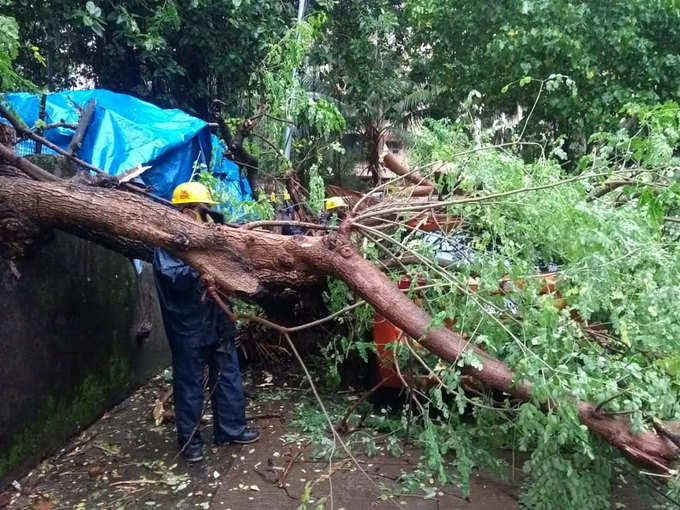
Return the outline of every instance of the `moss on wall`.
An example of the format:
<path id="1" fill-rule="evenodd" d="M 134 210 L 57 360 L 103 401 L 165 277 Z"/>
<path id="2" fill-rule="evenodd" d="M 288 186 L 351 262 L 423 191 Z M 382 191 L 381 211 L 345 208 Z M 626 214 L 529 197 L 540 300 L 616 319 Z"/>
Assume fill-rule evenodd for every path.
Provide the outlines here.
<path id="1" fill-rule="evenodd" d="M 75 427 L 82 427 L 94 421 L 108 405 L 117 400 L 130 387 L 130 362 L 121 356 L 114 356 L 109 361 L 107 367 L 88 374 L 70 395 L 55 394 L 44 397 L 34 419 L 20 432 L 11 437 L 9 442 L 10 446 L 6 452 L 0 452 L 0 479 L 22 462 L 40 456 L 48 448 L 53 448 L 72 433 Z"/>
<path id="2" fill-rule="evenodd" d="M 4 354 L 0 367 L 0 386 L 3 390 L 0 411 L 0 493 L 5 484 L 57 448 L 72 435 L 90 423 L 133 389 L 170 362 L 150 268 L 137 275 L 128 259 L 96 245 L 58 232 L 47 244 L 41 245 L 26 257 L 16 261 L 22 277 L 18 279 L 0 262 L 0 309 L 4 318 L 0 333 L 0 351 Z M 134 333 L 140 321 L 152 324 L 151 334 L 140 341 Z"/>

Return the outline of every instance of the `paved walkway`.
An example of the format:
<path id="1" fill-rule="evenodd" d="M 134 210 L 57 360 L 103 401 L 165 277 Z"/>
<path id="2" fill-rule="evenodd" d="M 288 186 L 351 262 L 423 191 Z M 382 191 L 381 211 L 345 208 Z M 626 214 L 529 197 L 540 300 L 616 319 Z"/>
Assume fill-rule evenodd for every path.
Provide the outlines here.
<path id="1" fill-rule="evenodd" d="M 285 510 L 303 508 L 316 510 L 320 502 L 326 510 L 401 509 L 422 510 L 512 510 L 517 508 L 519 472 L 514 484 L 503 483 L 483 473 L 474 473 L 470 498 L 465 501 L 456 486 L 436 488 L 430 479 L 424 480 L 416 493 L 404 495 L 396 481 L 403 472 L 412 472 L 422 458 L 419 450 L 409 449 L 398 459 L 380 450 L 372 457 L 360 456 L 356 459 L 361 471 L 353 461 L 339 457 L 331 461 L 314 458 L 315 447 L 306 442 L 289 423 L 304 390 L 288 390 L 281 381 L 254 381 L 247 375 L 245 379 L 250 392 L 260 395 L 249 407 L 247 413 L 262 432 L 261 440 L 252 445 L 207 448 L 205 462 L 189 465 L 176 455 L 174 423 L 169 422 L 156 426 L 152 417 L 154 402 L 169 386 L 161 377 L 155 379 L 107 413 L 97 422 L 71 441 L 64 449 L 40 464 L 28 475 L 16 483 L 15 488 L 0 495 L 0 509 L 24 510 L 161 509 L 206 509 L 229 510 L 267 509 Z M 211 426 L 208 422 L 201 428 L 207 443 L 212 437 Z M 626 510 L 642 508 L 627 501 Z"/>

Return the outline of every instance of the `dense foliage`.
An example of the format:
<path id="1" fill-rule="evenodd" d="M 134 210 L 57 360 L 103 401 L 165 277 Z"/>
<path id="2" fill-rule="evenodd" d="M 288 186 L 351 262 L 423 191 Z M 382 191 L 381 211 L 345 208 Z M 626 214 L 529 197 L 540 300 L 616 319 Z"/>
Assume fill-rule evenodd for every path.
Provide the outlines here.
<path id="1" fill-rule="evenodd" d="M 436 377 L 434 387 L 415 389 L 425 408 L 418 436 L 427 453 L 427 470 L 443 481 L 457 479 L 465 490 L 472 465 L 502 468 L 495 452 L 506 448 L 531 454 L 524 467 L 530 481 L 523 496 L 529 508 L 608 508 L 610 487 L 622 469 L 618 454 L 580 425 L 571 398 L 604 404 L 604 412 L 625 413 L 636 431 L 651 429 L 653 419 L 680 420 L 677 398 L 680 387 L 680 315 L 677 310 L 680 262 L 675 224 L 663 221 L 677 209 L 678 187 L 674 179 L 679 160 L 669 148 L 677 145 L 680 111 L 677 104 L 671 103 L 652 109 L 631 105 L 626 110 L 637 115 L 641 123 L 633 130 L 599 134 L 592 139 L 598 148 L 582 160 L 583 176 L 569 179 L 553 156 L 526 163 L 515 148 L 475 147 L 461 122 L 427 120 L 417 131 L 412 157 L 423 165 L 434 160 L 450 161 L 448 172 L 439 179 L 439 186 L 478 198 L 466 203 L 446 207 L 450 217 L 464 217 L 467 227 L 435 241 L 402 223 L 389 238 L 370 236 L 362 244 L 365 255 L 380 265 L 397 256 L 420 254 L 420 263 L 391 271 L 395 281 L 408 274 L 415 285 L 428 287 L 412 294 L 434 316 L 434 325 L 448 325 L 534 383 L 534 403 L 519 404 L 480 389 L 462 392 L 460 368 L 481 363 L 472 355 L 453 364 L 445 364 L 406 341 L 395 349 L 402 372 Z M 343 361 L 353 350 L 363 356 L 371 346 L 371 316 L 360 312 L 348 337 L 337 338 L 325 354 L 334 364 Z M 457 261 L 443 269 L 435 261 L 447 244 L 458 249 Z M 594 200 L 603 182 L 629 177 L 628 184 Z M 330 297 L 336 308 L 348 303 L 340 283 Z M 546 272 L 556 270 L 557 292 L 545 292 Z M 550 398 L 560 406 L 546 412 L 539 405 Z M 442 198 L 455 202 L 455 195 Z"/>
<path id="2" fill-rule="evenodd" d="M 335 101 L 348 122 L 348 141 L 357 140 L 362 148 L 356 158 L 367 162 L 371 172 L 377 176 L 380 153 L 382 150 L 385 136 L 390 132 L 398 134 L 416 120 L 432 94 L 424 84 L 416 83 L 408 76 L 409 62 L 406 50 L 410 40 L 400 0 L 384 0 L 366 2 L 359 0 L 351 0 L 335 3 L 329 13 L 329 21 L 323 26 L 324 44 L 315 47 L 310 59 L 310 85 Z M 339 166 L 336 177 L 342 179 L 342 170 Z"/>
<path id="3" fill-rule="evenodd" d="M 150 99 L 163 106 L 178 106 L 206 118 L 213 98 L 227 100 L 232 111 L 241 105 L 249 109 L 246 114 L 253 113 L 258 101 L 249 91 L 250 77 L 266 53 L 268 44 L 277 40 L 294 20 L 297 1 L 258 2 L 249 0 L 196 0 L 181 2 L 170 0 L 98 2 L 9 0 L 1 3 L 2 10 L 18 22 L 20 42 L 18 64 L 24 76 L 52 89 L 82 85 L 101 87 Z M 33 46 L 39 48 L 45 58 L 44 62 L 35 62 L 32 51 Z"/>
<path id="4" fill-rule="evenodd" d="M 443 2 L 432 0 L 407 0 L 409 25 L 413 28 L 413 74 L 419 79 L 430 79 L 446 89 L 437 101 L 435 110 L 447 117 L 472 89 L 480 91 L 492 114 L 514 111 L 519 103 L 526 109 L 531 108 L 538 86 L 514 88 L 502 94 L 505 85 L 528 76 L 540 80 L 557 73 L 566 75 L 575 82 L 575 94 L 549 94 L 538 103 L 530 131 L 552 137 L 566 135 L 573 146 L 571 151 L 582 155 L 587 136 L 592 132 L 611 128 L 616 120 L 616 113 L 624 104 L 632 101 L 653 103 L 677 97 L 680 74 L 680 35 L 677 30 L 680 19 L 680 5 L 672 1 L 618 0 L 604 2 L 585 0 L 529 0 L 482 2 L 471 1 Z"/>
<path id="5" fill-rule="evenodd" d="M 680 137 L 680 110 L 674 101 L 680 81 L 680 8 L 672 1 L 554 1 L 436 2 L 431 0 L 312 2 L 305 22 L 294 25 L 296 1 L 225 0 L 87 2 L 0 0 L 0 90 L 37 87 L 62 88 L 83 82 L 178 106 L 207 118 L 212 99 L 225 100 L 224 112 L 232 128 L 255 113 L 261 101 L 269 107 L 247 144 L 268 177 L 278 180 L 292 164 L 310 184 L 310 212 L 323 208 L 323 178 L 348 182 L 357 160 L 365 157 L 376 171 L 383 136 L 388 132 L 410 138 L 410 164 L 437 182 L 439 204 L 449 217 L 463 217 L 465 226 L 435 239 L 406 224 L 408 212 L 359 231 L 355 238 L 364 255 L 380 267 L 389 266 L 394 281 L 407 274 L 413 279 L 411 293 L 434 318 L 434 325 L 448 325 L 534 383 L 533 402 L 521 403 L 468 384 L 462 391 L 460 368 L 481 363 L 473 354 L 446 365 L 408 340 L 394 346 L 402 370 L 434 378 L 435 385 L 406 391 L 420 402 L 370 424 L 387 429 L 387 446 L 396 455 L 404 433 L 415 434 L 427 457 L 405 485 L 423 477 L 459 483 L 465 492 L 474 466 L 506 467 L 497 454 L 503 448 L 524 454 L 527 480 L 522 499 L 529 508 L 609 508 L 609 491 L 623 471 L 649 485 L 609 447 L 578 423 L 573 399 L 602 403 L 603 412 L 626 415 L 635 430 L 650 429 L 654 420 L 680 421 L 677 399 L 680 382 L 680 314 L 676 307 L 680 286 L 678 148 Z M 323 369 L 330 383 L 340 382 L 340 366 L 352 352 L 369 362 L 373 311 L 364 306 L 343 319 L 348 333 L 335 338 L 323 349 L 328 363 Z M 337 311 L 354 299 L 343 283 L 330 282 L 328 301 Z M 264 217 L 275 213 L 263 195 L 247 209 Z M 290 124 L 296 136 L 290 161 L 283 152 L 284 132 Z M 442 246 L 457 253 L 452 264 L 441 266 Z M 387 195 L 400 213 L 410 206 L 394 196 L 391 185 Z M 446 161 L 445 170 L 433 175 L 431 162 Z M 545 291 L 547 277 L 556 279 L 556 290 Z M 520 110 L 513 122 L 497 118 Z M 549 398 L 560 406 L 541 408 Z M 326 443 L 325 429 L 314 438 Z M 394 255 L 410 261 L 391 264 Z"/>

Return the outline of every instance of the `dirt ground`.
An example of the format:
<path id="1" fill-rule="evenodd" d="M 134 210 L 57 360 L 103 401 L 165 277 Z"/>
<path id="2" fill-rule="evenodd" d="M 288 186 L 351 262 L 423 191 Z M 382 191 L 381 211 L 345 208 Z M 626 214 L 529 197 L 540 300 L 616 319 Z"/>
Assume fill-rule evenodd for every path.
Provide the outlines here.
<path id="1" fill-rule="evenodd" d="M 103 416 L 100 420 L 73 439 L 57 454 L 45 460 L 7 492 L 0 494 L 0 509 L 14 510 L 91 509 L 205 509 L 228 510 L 259 509 L 316 509 L 320 502 L 327 509 L 344 510 L 381 509 L 442 510 L 491 510 L 519 508 L 518 499 L 521 471 L 517 470 L 508 484 L 480 471 L 473 474 L 470 498 L 463 499 L 459 488 L 454 486 L 436 487 L 432 480 L 425 479 L 417 492 L 404 493 L 397 481 L 403 472 L 412 472 L 422 458 L 420 450 L 408 447 L 402 456 L 394 457 L 379 448 L 372 457 L 321 459 L 313 458 L 313 447 L 289 422 L 305 389 L 298 389 L 290 379 L 279 381 L 252 371 L 244 376 L 248 393 L 255 396 L 246 410 L 252 425 L 262 430 L 262 438 L 254 445 L 211 447 L 211 424 L 202 426 L 202 434 L 208 446 L 203 463 L 189 464 L 178 457 L 173 423 L 153 424 L 152 409 L 155 400 L 169 385 L 160 375 Z M 613 507 L 631 510 L 649 508 L 633 501 L 631 488 L 618 491 Z"/>

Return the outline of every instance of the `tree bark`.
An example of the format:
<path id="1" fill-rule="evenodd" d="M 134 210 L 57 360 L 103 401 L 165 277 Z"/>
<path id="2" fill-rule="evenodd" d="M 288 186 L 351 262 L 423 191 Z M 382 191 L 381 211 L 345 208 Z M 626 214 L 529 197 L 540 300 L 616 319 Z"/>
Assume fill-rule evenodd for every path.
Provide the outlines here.
<path id="1" fill-rule="evenodd" d="M 347 232 L 351 223 L 344 223 L 339 232 L 320 237 L 284 236 L 215 224 L 200 224 L 170 208 L 123 191 L 87 187 L 72 183 L 35 182 L 27 179 L 0 177 L 0 202 L 36 222 L 64 229 L 75 227 L 101 232 L 150 245 L 164 247 L 203 273 L 213 276 L 218 287 L 225 292 L 252 299 L 265 292 L 268 287 L 299 286 L 301 282 L 314 281 L 321 275 L 333 275 L 343 280 L 381 314 L 444 361 L 456 362 L 466 351 L 473 351 L 483 364 L 481 370 L 466 366 L 462 372 L 475 377 L 489 387 L 506 393 L 523 401 L 531 401 L 531 384 L 525 380 L 518 380 L 508 366 L 468 343 L 458 334 L 444 328 L 430 328 L 431 318 L 397 288 L 395 284 L 353 249 Z M 633 461 L 655 471 L 668 472 L 678 457 L 678 447 L 665 436 L 652 432 L 636 435 L 631 432 L 629 420 L 602 415 L 593 403 L 575 402 L 581 422 L 592 431 L 619 449 Z"/>
<path id="2" fill-rule="evenodd" d="M 415 185 L 403 188 L 399 193 L 407 196 L 418 197 L 426 197 L 432 195 L 435 191 L 435 187 L 426 185 Z"/>
<path id="3" fill-rule="evenodd" d="M 404 178 L 417 186 L 426 186 L 434 188 L 435 186 L 434 182 L 420 175 L 418 172 L 410 170 L 396 158 L 393 154 L 387 152 L 383 154 L 383 162 L 386 167 L 397 175 L 404 176 L 406 177 Z"/>

